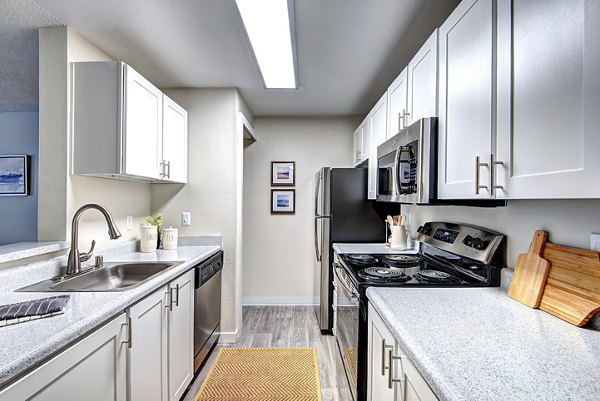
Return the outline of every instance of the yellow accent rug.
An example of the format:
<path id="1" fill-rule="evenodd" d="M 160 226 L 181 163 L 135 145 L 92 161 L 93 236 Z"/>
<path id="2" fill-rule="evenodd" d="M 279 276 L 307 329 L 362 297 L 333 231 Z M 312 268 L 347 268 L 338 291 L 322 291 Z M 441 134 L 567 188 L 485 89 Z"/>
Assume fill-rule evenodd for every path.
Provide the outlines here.
<path id="1" fill-rule="evenodd" d="M 321 392 L 318 363 L 315 348 L 222 348 L 210 370 L 208 375 L 194 401 L 321 401 Z"/>
<path id="2" fill-rule="evenodd" d="M 357 373 L 358 369 L 357 362 L 358 356 L 357 352 L 357 348 L 344 348 L 345 357 L 349 367 L 351 376 L 353 383 L 352 383 L 355 389 L 357 385 Z"/>

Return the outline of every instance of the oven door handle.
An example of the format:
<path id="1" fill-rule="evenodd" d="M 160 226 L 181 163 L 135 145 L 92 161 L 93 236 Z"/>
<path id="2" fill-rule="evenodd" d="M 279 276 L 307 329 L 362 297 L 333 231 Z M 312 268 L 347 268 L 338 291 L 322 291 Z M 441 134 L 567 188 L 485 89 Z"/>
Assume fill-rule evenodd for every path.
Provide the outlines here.
<path id="1" fill-rule="evenodd" d="M 339 283 L 342 288 L 346 292 L 351 295 L 351 299 L 354 300 L 358 301 L 359 297 L 356 291 L 352 291 L 348 286 L 345 278 L 342 278 L 341 274 L 337 271 L 343 269 L 338 263 L 334 264 L 334 273 L 337 278 Z"/>

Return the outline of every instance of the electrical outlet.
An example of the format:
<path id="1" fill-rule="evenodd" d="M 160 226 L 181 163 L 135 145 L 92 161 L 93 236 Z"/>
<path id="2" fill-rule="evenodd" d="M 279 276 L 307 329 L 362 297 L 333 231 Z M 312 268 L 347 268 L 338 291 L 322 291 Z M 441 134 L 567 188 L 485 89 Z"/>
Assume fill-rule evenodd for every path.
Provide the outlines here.
<path id="1" fill-rule="evenodd" d="M 182 212 L 181 216 L 181 220 L 182 226 L 191 226 L 191 213 L 189 212 Z"/>
<path id="2" fill-rule="evenodd" d="M 128 231 L 133 229 L 133 220 L 132 216 L 127 216 L 126 219 L 126 230 L 128 230 Z"/>
<path id="3" fill-rule="evenodd" d="M 590 237 L 590 249 L 597 252 L 600 252 L 600 233 L 592 233 Z"/>

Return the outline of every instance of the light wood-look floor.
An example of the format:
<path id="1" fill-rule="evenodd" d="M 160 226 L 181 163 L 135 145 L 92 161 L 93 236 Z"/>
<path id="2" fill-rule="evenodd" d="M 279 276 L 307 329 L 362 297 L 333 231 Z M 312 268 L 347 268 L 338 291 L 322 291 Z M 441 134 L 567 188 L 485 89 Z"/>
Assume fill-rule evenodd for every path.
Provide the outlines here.
<path id="1" fill-rule="evenodd" d="M 335 337 L 321 335 L 318 325 L 316 313 L 314 307 L 306 306 L 249 306 L 243 308 L 243 319 L 242 336 L 236 343 L 218 344 L 213 351 L 207 362 L 195 378 L 183 400 L 184 401 L 193 401 L 209 371 L 216 357 L 218 350 L 223 347 L 257 347 L 261 348 L 294 347 L 316 347 L 319 366 L 323 401 L 352 401 L 347 381 Z"/>

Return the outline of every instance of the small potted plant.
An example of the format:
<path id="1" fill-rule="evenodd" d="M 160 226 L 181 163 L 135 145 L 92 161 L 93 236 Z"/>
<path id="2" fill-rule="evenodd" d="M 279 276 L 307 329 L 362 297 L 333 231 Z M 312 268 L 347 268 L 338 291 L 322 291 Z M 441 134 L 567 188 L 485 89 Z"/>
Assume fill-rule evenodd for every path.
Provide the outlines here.
<path id="1" fill-rule="evenodd" d="M 157 248 L 160 248 L 161 246 L 162 224 L 163 226 L 163 215 L 162 213 L 158 213 L 154 219 L 152 216 L 147 216 L 146 221 L 148 225 L 156 226 L 157 228 Z"/>

